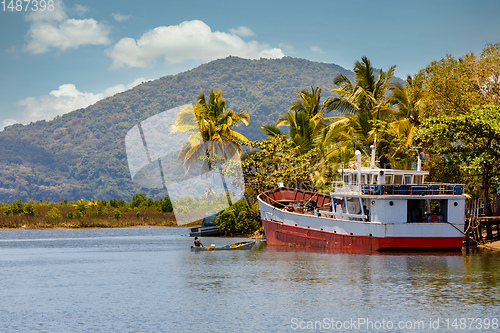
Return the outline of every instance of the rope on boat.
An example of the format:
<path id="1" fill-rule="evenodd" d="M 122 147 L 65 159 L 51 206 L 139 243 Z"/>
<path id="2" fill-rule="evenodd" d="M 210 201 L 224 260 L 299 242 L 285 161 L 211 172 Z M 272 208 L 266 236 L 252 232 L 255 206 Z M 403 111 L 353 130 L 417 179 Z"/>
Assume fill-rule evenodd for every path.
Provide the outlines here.
<path id="1" fill-rule="evenodd" d="M 460 230 L 460 229 L 456 227 L 453 223 L 445 221 L 444 223 L 446 223 L 452 226 L 463 235 L 465 236 L 466 234 L 467 233 Z"/>

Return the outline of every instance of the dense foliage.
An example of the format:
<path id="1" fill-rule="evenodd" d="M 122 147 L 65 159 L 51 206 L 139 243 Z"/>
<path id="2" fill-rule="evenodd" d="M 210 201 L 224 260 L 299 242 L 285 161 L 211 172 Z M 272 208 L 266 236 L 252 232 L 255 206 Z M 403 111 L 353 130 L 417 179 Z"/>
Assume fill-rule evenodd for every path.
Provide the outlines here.
<path id="1" fill-rule="evenodd" d="M 12 202 L 17 199 L 24 201 L 31 199 L 57 201 L 61 198 L 73 201 L 83 198 L 88 200 L 97 197 L 109 200 L 115 198 L 130 201 L 134 193 L 143 192 L 152 197 L 162 198 L 169 194 L 164 191 L 144 190 L 134 185 L 130 178 L 124 142 L 125 135 L 134 125 L 151 116 L 171 108 L 188 103 L 193 104 L 201 91 L 209 92 L 212 87 L 222 90 L 227 101 L 227 107 L 236 110 L 244 110 L 251 116 L 252 122 L 247 126 L 241 126 L 236 129 L 250 140 L 258 140 L 264 137 L 258 125 L 274 123 L 282 113 L 287 111 L 296 91 L 314 85 L 327 88 L 331 85 L 331 78 L 340 72 L 352 78 L 352 73 L 336 65 L 291 58 L 251 60 L 231 57 L 204 64 L 197 68 L 175 75 L 144 83 L 132 89 L 101 101 L 84 109 L 76 110 L 50 121 L 39 121 L 25 126 L 17 124 L 9 127 L 0 133 L 0 202 Z"/>
<path id="2" fill-rule="evenodd" d="M 263 191 L 276 187 L 279 181 L 288 187 L 312 190 L 317 185 L 315 176 L 326 172 L 332 174 L 334 166 L 328 166 L 329 170 L 321 170 L 325 166 L 320 163 L 320 156 L 317 148 L 311 149 L 303 154 L 299 154 L 294 142 L 283 135 L 277 135 L 261 141 L 256 141 L 251 143 L 255 150 L 243 156 L 242 167 L 248 193 L 254 196 Z"/>
<path id="3" fill-rule="evenodd" d="M 375 69 L 366 56 L 355 62 L 353 73 L 334 65 L 316 63 L 294 58 L 249 60 L 232 57 L 215 61 L 186 72 L 145 83 L 133 89 L 47 122 L 42 121 L 25 126 L 13 125 L 0 134 L 0 201 L 39 199 L 57 201 L 61 198 L 76 202 L 74 214 L 84 216 L 90 211 L 99 213 L 99 207 L 114 207 L 120 214 L 127 201 L 133 200 L 132 208 L 156 206 L 169 212 L 173 209 L 166 190 L 145 190 L 137 188 L 130 180 L 124 141 L 127 131 L 143 120 L 167 109 L 184 104 L 197 104 L 200 91 L 212 91 L 205 105 L 209 111 L 211 97 L 224 92 L 224 108 L 246 111 L 240 114 L 233 112 L 231 121 L 249 123 L 235 129 L 236 136 L 253 140 L 242 157 L 247 199 L 281 182 L 288 186 L 327 191 L 339 167 L 346 167 L 352 160 L 355 150 L 361 150 L 366 165 L 373 145 L 382 167 L 412 168 L 420 157 L 425 168 L 431 172 L 429 180 L 466 183 L 470 193 L 478 186 L 484 200 L 499 183 L 498 118 L 500 111 L 500 44 L 490 44 L 478 56 L 472 53 L 456 59 L 450 55 L 433 62 L 402 84 L 393 78 L 394 66 L 385 71 Z M 179 210 L 188 211 L 202 205 L 198 199 L 178 199 Z M 110 203 L 96 202 L 89 206 L 75 201 L 82 198 L 88 200 L 99 196 Z M 235 224 L 238 216 L 231 209 L 224 215 Z M 213 121 L 212 130 L 220 123 L 229 128 L 232 124 Z M 14 207 L 12 212 L 24 212 L 24 208 Z M 206 129 L 205 134 L 223 133 Z M 188 148 L 184 158 L 194 151 Z M 58 212 L 52 209 L 51 214 L 57 216 Z"/>
<path id="4" fill-rule="evenodd" d="M 492 210 L 489 200 L 489 192 L 493 184 L 493 178 L 500 176 L 500 105 L 489 104 L 473 107 L 469 112 L 453 116 L 441 116 L 425 119 L 418 134 L 421 139 L 427 144 L 426 150 L 432 154 L 443 156 L 461 169 L 465 175 L 475 175 L 481 177 L 480 186 L 483 192 L 481 197 L 486 201 L 485 210 L 487 214 L 491 214 Z M 470 186 L 474 182 L 468 182 Z"/>
<path id="5" fill-rule="evenodd" d="M 421 108 L 424 116 L 454 115 L 467 113 L 473 106 L 488 104 L 500 104 L 500 43 L 498 44 L 488 44 L 479 55 L 471 53 L 458 58 L 449 55 L 438 61 L 434 61 L 418 73 L 415 77 L 416 86 L 424 91 L 421 102 Z"/>
<path id="6" fill-rule="evenodd" d="M 261 227 L 260 216 L 258 209 L 251 208 L 245 200 L 241 200 L 220 213 L 216 219 L 217 226 L 227 235 L 247 235 L 252 234 Z"/>
<path id="7" fill-rule="evenodd" d="M 44 201 L 35 201 L 31 200 L 26 203 L 16 199 L 12 204 L 0 204 L 0 228 L 84 228 L 107 227 L 154 226 L 177 226 L 170 201 L 166 198 L 159 200 L 147 197 L 143 194 L 136 194 L 134 202 L 127 202 L 123 200 L 88 200 L 82 199 L 71 202 L 63 200 L 57 203 Z"/>

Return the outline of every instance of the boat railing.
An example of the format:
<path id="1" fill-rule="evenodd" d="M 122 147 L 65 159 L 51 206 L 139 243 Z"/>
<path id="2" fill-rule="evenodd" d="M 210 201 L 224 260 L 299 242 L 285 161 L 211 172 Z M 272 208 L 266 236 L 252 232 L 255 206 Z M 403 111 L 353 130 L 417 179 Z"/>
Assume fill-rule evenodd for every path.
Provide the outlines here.
<path id="1" fill-rule="evenodd" d="M 335 219 L 348 219 L 354 221 L 367 221 L 368 217 L 366 214 L 351 214 L 340 212 L 336 212 L 321 210 L 315 210 L 317 216 L 323 215 L 330 216 L 331 216 Z"/>
<path id="2" fill-rule="evenodd" d="M 423 184 L 385 184 L 361 185 L 361 194 L 378 195 L 464 195 L 464 184 L 433 183 L 425 183 Z M 359 185 L 345 185 L 342 187 L 335 187 L 335 193 L 346 193 L 359 192 Z"/>

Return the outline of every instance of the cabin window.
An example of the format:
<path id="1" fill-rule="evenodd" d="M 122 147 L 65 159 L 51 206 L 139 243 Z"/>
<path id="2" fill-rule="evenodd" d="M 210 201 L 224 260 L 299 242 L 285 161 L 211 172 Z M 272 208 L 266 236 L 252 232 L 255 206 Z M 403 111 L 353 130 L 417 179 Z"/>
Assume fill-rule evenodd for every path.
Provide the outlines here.
<path id="1" fill-rule="evenodd" d="M 415 184 L 422 184 L 423 182 L 423 176 L 419 175 L 415 175 L 414 178 Z"/>
<path id="2" fill-rule="evenodd" d="M 424 220 L 425 215 L 424 214 L 424 204 L 425 204 L 424 200 L 414 199 L 409 199 L 411 200 L 407 200 L 407 219 L 408 223 L 415 223 L 428 222 Z"/>
<path id="3" fill-rule="evenodd" d="M 394 184 L 402 184 L 403 182 L 403 176 L 401 175 L 394 175 Z"/>
<path id="4" fill-rule="evenodd" d="M 412 176 L 410 175 L 405 175 L 404 178 L 404 184 L 412 184 Z"/>
<path id="5" fill-rule="evenodd" d="M 436 222 L 447 222 L 447 213 L 448 199 L 411 199 L 407 201 L 407 221 L 410 223 L 414 223 L 425 222 L 429 223 Z"/>

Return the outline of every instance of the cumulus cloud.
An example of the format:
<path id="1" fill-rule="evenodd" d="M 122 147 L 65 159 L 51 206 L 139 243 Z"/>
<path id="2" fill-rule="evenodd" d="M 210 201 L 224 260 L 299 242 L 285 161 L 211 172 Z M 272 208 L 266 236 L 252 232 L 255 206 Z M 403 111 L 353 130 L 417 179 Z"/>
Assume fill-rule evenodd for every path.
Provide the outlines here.
<path id="1" fill-rule="evenodd" d="M 69 18 L 66 13 L 65 8 L 62 2 L 58 2 L 53 11 L 39 11 L 28 14 L 26 18 L 30 23 L 30 27 L 26 37 L 27 43 L 25 50 L 33 54 L 39 54 L 47 52 L 50 48 L 54 48 L 62 50 L 75 49 L 83 45 L 107 45 L 111 42 L 108 36 L 110 31 L 107 26 L 92 19 L 79 19 Z M 85 8 L 83 5 L 74 9 L 78 12 L 83 13 Z"/>
<path id="2" fill-rule="evenodd" d="M 106 50 L 106 54 L 112 59 L 112 70 L 124 67 L 146 67 L 154 65 L 156 59 L 163 59 L 168 63 L 178 63 L 189 60 L 208 61 L 232 55 L 247 58 L 280 58 L 284 56 L 283 52 L 277 48 L 272 48 L 268 45 L 259 43 L 255 41 L 245 42 L 235 33 L 229 33 L 217 31 L 212 31 L 210 27 L 203 22 L 198 20 L 184 22 L 178 25 L 158 27 L 143 34 L 140 39 L 136 40 L 132 38 L 123 38 L 110 48 Z M 240 33 L 248 33 L 252 30 L 241 27 L 237 29 Z"/>
<path id="3" fill-rule="evenodd" d="M 131 15 L 124 15 L 117 13 L 113 13 L 112 15 L 115 20 L 119 22 L 123 22 L 126 21 L 131 18 Z"/>
<path id="4" fill-rule="evenodd" d="M 62 115 L 77 109 L 86 107 L 102 99 L 124 91 L 148 80 L 144 78 L 139 78 L 128 84 L 121 84 L 110 87 L 99 93 L 85 92 L 79 91 L 74 84 L 66 84 L 62 85 L 56 90 L 51 91 L 49 94 L 37 97 L 28 97 L 18 102 L 17 105 L 21 110 L 23 118 L 22 123 L 28 123 L 40 120 L 50 120 L 59 115 Z"/>
<path id="5" fill-rule="evenodd" d="M 252 30 L 247 27 L 243 26 L 241 26 L 235 29 L 234 28 L 230 29 L 230 33 L 243 37 L 253 36 L 255 35 Z"/>

